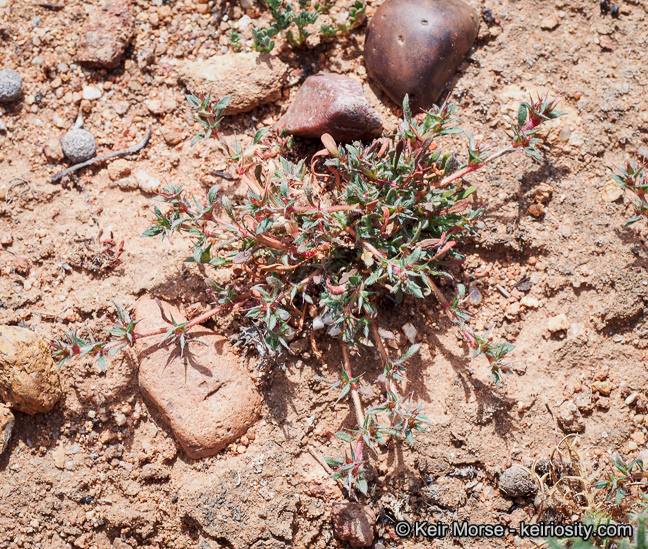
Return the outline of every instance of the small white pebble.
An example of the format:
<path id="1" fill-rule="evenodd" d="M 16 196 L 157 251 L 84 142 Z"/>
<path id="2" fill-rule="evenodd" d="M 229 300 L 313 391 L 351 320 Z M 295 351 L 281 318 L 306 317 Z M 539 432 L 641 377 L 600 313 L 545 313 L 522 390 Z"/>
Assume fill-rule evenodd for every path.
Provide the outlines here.
<path id="1" fill-rule="evenodd" d="M 407 338 L 411 344 L 415 344 L 418 338 L 418 333 L 415 327 L 410 323 L 408 323 L 402 326 L 402 330 L 404 334 Z"/>
<path id="2" fill-rule="evenodd" d="M 98 88 L 91 86 L 87 86 L 83 88 L 83 92 L 82 97 L 86 100 L 94 100 L 98 99 L 102 96 L 102 92 Z"/>

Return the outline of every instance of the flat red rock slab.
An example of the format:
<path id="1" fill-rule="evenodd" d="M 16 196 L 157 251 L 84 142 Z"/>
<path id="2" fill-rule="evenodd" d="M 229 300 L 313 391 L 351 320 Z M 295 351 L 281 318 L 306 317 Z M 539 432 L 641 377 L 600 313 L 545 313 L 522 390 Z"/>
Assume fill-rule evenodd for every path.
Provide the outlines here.
<path id="1" fill-rule="evenodd" d="M 325 133 L 329 133 L 337 142 L 348 142 L 369 139 L 380 136 L 382 131 L 382 122 L 378 114 L 369 104 L 364 94 L 361 83 L 353 78 L 339 74 L 325 73 L 311 76 L 306 79 L 286 113 L 278 123 L 278 127 L 284 127 L 289 134 L 306 138 L 319 138 Z"/>
<path id="2" fill-rule="evenodd" d="M 90 14 L 79 34 L 79 44 L 76 58 L 78 62 L 91 67 L 111 69 L 119 64 L 127 46 L 134 34 L 134 15 L 130 0 L 108 0 Z"/>
<path id="3" fill-rule="evenodd" d="M 139 384 L 144 397 L 148 403 L 156 408 L 169 426 L 189 457 L 198 458 L 214 455 L 231 442 L 243 435 L 258 418 L 261 402 L 261 398 L 247 371 L 242 366 L 238 357 L 231 352 L 226 338 L 204 327 L 198 326 L 190 329 L 190 335 L 204 343 L 190 342 L 185 347 L 184 356 L 180 356 L 180 346 L 176 343 L 159 343 L 163 336 L 155 336 L 136 341 L 136 349 L 139 360 Z M 138 300 L 135 310 L 136 318 L 143 320 L 137 325 L 137 332 L 145 332 L 165 325 L 158 306 L 153 299 L 147 297 Z M 173 316 L 176 322 L 185 322 L 184 318 L 176 308 L 168 304 L 162 303 L 167 317 Z"/>

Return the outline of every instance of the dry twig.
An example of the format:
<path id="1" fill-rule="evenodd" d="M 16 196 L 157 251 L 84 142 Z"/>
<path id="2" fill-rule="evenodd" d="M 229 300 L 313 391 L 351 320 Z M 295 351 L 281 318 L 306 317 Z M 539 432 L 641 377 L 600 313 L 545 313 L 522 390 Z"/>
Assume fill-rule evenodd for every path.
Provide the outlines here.
<path id="1" fill-rule="evenodd" d="M 138 143 L 132 147 L 118 151 L 114 151 L 105 155 L 91 159 L 87 161 L 70 167 L 58 173 L 51 177 L 51 181 L 54 183 L 60 180 L 68 175 L 85 167 L 110 159 L 124 156 L 138 152 L 145 147 L 149 140 L 151 133 L 151 128 L 149 127 L 143 139 Z"/>

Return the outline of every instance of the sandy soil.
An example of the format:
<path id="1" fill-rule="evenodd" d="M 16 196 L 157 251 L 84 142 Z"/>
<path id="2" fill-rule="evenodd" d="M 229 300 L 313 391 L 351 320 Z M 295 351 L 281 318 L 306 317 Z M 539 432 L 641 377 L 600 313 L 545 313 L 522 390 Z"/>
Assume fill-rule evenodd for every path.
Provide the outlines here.
<path id="1" fill-rule="evenodd" d="M 469 361 L 467 349 L 431 299 L 422 306 L 411 301 L 387 314 L 393 331 L 412 321 L 424 348 L 409 370 L 412 387 L 434 425 L 410 447 L 389 446 L 375 459 L 368 502 L 378 515 L 377 538 L 386 547 L 475 546 L 471 540 L 399 541 L 390 529 L 394 520 L 417 518 L 512 524 L 530 520 L 539 510 L 533 497 L 514 500 L 499 491 L 498 476 L 510 464 L 550 458 L 558 437 L 551 414 L 567 399 L 580 399 L 586 426 L 578 444 L 593 479 L 613 453 L 634 457 L 646 451 L 646 306 L 648 287 L 645 225 L 623 226 L 632 213 L 627 196 L 610 203 L 610 176 L 647 138 L 645 51 L 648 39 L 644 6 L 623 1 L 618 19 L 600 17 L 597 1 L 486 0 L 473 5 L 492 10 L 495 22 L 482 22 L 478 40 L 447 89 L 458 105 L 461 126 L 495 144 L 504 142 L 518 102 L 536 89 L 562 93 L 563 116 L 547 133 L 547 159 L 540 164 L 519 156 L 513 163 L 494 165 L 471 177 L 487 205 L 486 231 L 466 245 L 465 282 L 474 281 L 484 300 L 473 309 L 476 324 L 517 345 L 511 363 L 519 370 L 500 387 L 493 386 L 485 360 Z M 205 301 L 205 271 L 183 261 L 190 243 L 141 238 L 152 219 L 152 195 L 113 186 L 105 166 L 94 166 L 61 185 L 48 182 L 62 166 L 47 163 L 42 145 L 71 126 L 80 110 L 104 151 L 131 146 L 152 126 L 152 141 L 131 162 L 158 178 L 201 193 L 217 180 L 207 172 L 227 166 L 215 143 L 167 145 L 162 133 L 170 128 L 191 136 L 190 118 L 176 70 L 181 61 L 228 51 L 228 25 L 218 20 L 220 6 L 207 15 L 198 14 L 192 2 L 165 2 L 171 13 L 154 29 L 149 22 L 155 2 L 136 1 L 137 34 L 121 65 L 112 71 L 72 68 L 76 31 L 94 1 L 72 0 L 59 10 L 17 1 L 0 13 L 0 67 L 21 71 L 25 81 L 25 101 L 0 110 L 7 131 L 0 131 L 0 323 L 25 325 L 50 338 L 75 328 L 99 334 L 112 313 L 110 298 L 129 304 L 146 293 L 187 307 Z M 19 414 L 10 445 L 0 458 L 0 547 L 96 548 L 343 547 L 331 532 L 330 503 L 345 497 L 309 452 L 328 455 L 336 451 L 326 434 L 353 425 L 353 411 L 314 376 L 335 376 L 341 362 L 335 343 L 321 337 L 324 365 L 309 354 L 289 358 L 269 375 L 256 374 L 254 356 L 247 359 L 264 393 L 264 414 L 244 445 L 239 441 L 213 458 L 194 461 L 185 457 L 166 428 L 146 406 L 137 389 L 136 362 L 128 355 L 112 361 L 105 374 L 89 363 L 68 364 L 61 372 L 65 396 L 52 413 L 35 417 Z M 362 62 L 363 27 L 349 36 L 296 54 L 278 50 L 293 71 L 282 101 L 226 120 L 224 136 L 251 135 L 262 124 L 276 123 L 306 75 L 325 69 L 367 79 Z M 104 267 L 93 243 L 100 230 L 125 246 L 120 266 Z M 576 501 L 545 501 L 546 516 L 569 520 L 583 516 Z M 365 93 L 389 125 L 399 111 L 369 82 Z M 380 361 L 369 351 L 353 362 L 369 381 L 377 376 Z M 536 218 L 528 213 L 541 184 L 553 188 L 544 215 Z M 177 105 L 163 115 L 150 114 L 145 99 L 172 98 Z M 479 547 L 534 546 L 512 535 L 500 540 L 480 540 Z M 101 86 L 104 96 L 95 102 L 79 99 L 84 85 Z M 564 312 L 569 329 L 551 334 L 547 320 Z M 237 332 L 239 318 L 226 317 L 216 323 L 228 336 Z M 590 389 L 594 381 L 610 381 L 612 391 L 606 396 Z M 541 22 L 552 15 L 560 22 L 554 30 L 541 30 Z M 527 294 L 513 287 L 527 276 L 532 285 Z M 228 6 L 234 22 L 245 14 L 239 6 Z M 265 9 L 247 10 L 252 19 L 265 17 Z M 635 390 L 641 395 L 630 407 L 624 399 Z M 152 52 L 149 61 L 137 63 L 140 50 Z M 10 186 L 14 177 L 24 178 L 30 186 Z M 380 3 L 369 2 L 369 16 Z"/>

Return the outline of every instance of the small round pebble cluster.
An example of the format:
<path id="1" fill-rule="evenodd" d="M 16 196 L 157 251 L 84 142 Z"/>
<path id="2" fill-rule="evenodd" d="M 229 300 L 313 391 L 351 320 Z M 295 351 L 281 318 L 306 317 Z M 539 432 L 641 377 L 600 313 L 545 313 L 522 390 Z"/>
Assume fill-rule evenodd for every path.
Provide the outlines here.
<path id="1" fill-rule="evenodd" d="M 94 136 L 88 131 L 81 129 L 73 129 L 65 134 L 61 140 L 62 149 L 66 157 L 74 164 L 84 162 L 94 157 L 96 153 L 96 142 Z"/>
<path id="2" fill-rule="evenodd" d="M 6 69 L 0 71 L 0 103 L 7 102 L 12 102 L 16 101 L 20 98 L 22 90 L 22 77 L 16 72 L 12 70 Z"/>

